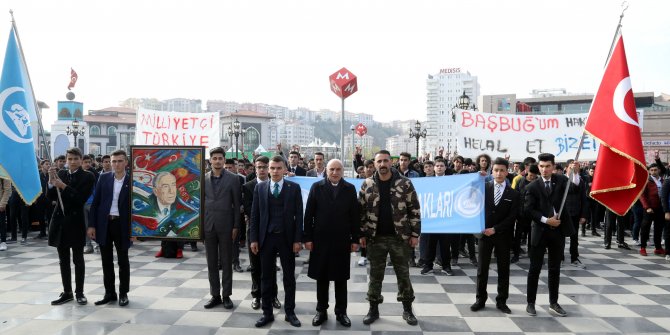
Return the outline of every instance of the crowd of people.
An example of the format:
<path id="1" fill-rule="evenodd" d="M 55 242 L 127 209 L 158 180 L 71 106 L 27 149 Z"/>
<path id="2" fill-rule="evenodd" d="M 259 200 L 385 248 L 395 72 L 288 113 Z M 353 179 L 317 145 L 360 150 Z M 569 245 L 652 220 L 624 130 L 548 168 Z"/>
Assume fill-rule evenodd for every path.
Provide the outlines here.
<path id="1" fill-rule="evenodd" d="M 318 152 L 308 159 L 296 148 L 284 153 L 279 146 L 276 155 L 239 159 L 226 158 L 225 148 L 210 149 L 204 186 L 204 239 L 211 298 L 203 307 L 209 309 L 221 305 L 228 310 L 234 307 L 231 298 L 233 273 L 246 271 L 241 267 L 240 252 L 247 248 L 250 262 L 252 307 L 263 311 L 255 326 L 262 327 L 274 321 L 273 310 L 283 307 L 277 296 L 277 257 L 283 271 L 285 321 L 298 328 L 301 324 L 295 313 L 295 261 L 303 248 L 308 249 L 308 276 L 316 281 L 317 308 L 311 325 L 318 326 L 327 321 L 329 282 L 334 281 L 336 322 L 346 327 L 352 326 L 347 314 L 347 282 L 350 277 L 351 255 L 360 252 L 357 266 L 369 266 L 368 311 L 362 323 L 370 325 L 378 319 L 385 268 L 392 265 L 398 282 L 397 300 L 403 304 L 403 319 L 412 326 L 418 323 L 412 309 L 414 295 L 409 267 L 418 267 L 422 276 L 442 270 L 451 276 L 462 257 L 477 269 L 477 287 L 472 312 L 485 308 L 489 266 L 494 255 L 497 263 L 498 280 L 496 308 L 504 313 L 512 313 L 507 305 L 510 264 L 527 255 L 530 261 L 527 283 L 527 314 L 534 316 L 539 276 L 547 253 L 550 312 L 558 317 L 568 315 L 558 302 L 561 266 L 585 268 L 579 256 L 579 235 L 603 236 L 603 248 L 610 249 L 615 234 L 617 248 L 631 250 L 625 238 L 629 235 L 642 256 L 647 256 L 647 248 L 653 226 L 654 255 L 670 258 L 670 194 L 668 169 L 656 152 L 654 162 L 648 166 L 650 178 L 640 198 L 624 216 L 617 216 L 589 197 L 592 177 L 599 165 L 572 161 L 560 165 L 550 153 L 515 162 L 482 154 L 473 159 L 455 155 L 416 159 L 404 151 L 396 157 L 382 149 L 366 160 L 358 147 L 353 158 L 357 177 L 364 180 L 359 190 L 344 179 L 344 164 L 336 158 L 326 162 L 325 154 Z M 0 180 L 0 251 L 4 251 L 21 236 L 20 244 L 26 244 L 29 230 L 37 230 L 35 238 L 46 239 L 58 252 L 63 291 L 51 304 L 58 305 L 74 300 L 84 306 L 85 253 L 101 252 L 105 294 L 95 305 L 102 305 L 117 301 L 122 307 L 129 304 L 130 269 L 128 251 L 133 242 L 130 233 L 130 178 L 127 153 L 121 150 L 99 157 L 84 155 L 75 147 L 53 161 L 41 160 L 39 166 L 43 193 L 33 205 L 26 206 L 8 180 Z M 485 181 L 485 229 L 479 234 L 422 233 L 419 201 L 411 179 L 437 177 L 478 172 Z M 163 242 L 156 257 L 183 257 L 183 242 Z M 304 209 L 300 186 L 286 177 L 303 176 L 319 178 L 311 187 Z M 120 285 L 117 296 L 113 258 L 114 249 L 118 259 Z M 75 290 L 71 282 L 71 259 L 75 268 Z M 157 193 L 162 179 L 157 176 L 153 182 Z M 192 241 L 191 250 L 197 251 L 197 241 Z"/>

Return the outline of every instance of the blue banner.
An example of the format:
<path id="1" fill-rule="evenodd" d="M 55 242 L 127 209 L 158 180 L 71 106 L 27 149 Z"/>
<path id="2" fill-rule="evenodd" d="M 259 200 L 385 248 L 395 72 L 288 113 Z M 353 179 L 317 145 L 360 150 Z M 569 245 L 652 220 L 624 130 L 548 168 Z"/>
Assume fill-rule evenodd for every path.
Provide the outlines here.
<path id="1" fill-rule="evenodd" d="M 438 177 L 411 178 L 411 180 L 416 190 L 421 209 L 421 227 L 422 233 L 481 233 L 485 228 L 484 195 L 484 178 L 477 173 Z M 302 190 L 303 204 L 305 205 L 312 184 L 322 178 L 306 177 L 291 177 L 287 179 L 299 184 Z M 364 179 L 356 179 L 344 178 L 359 190 Z"/>
<path id="2" fill-rule="evenodd" d="M 26 204 L 30 205 L 35 201 L 41 192 L 41 187 L 33 139 L 33 128 L 31 123 L 36 121 L 33 93 L 28 79 L 27 72 L 17 41 L 14 29 L 12 28 L 9 36 L 0 83 L 0 177 L 11 179 L 17 191 Z"/>

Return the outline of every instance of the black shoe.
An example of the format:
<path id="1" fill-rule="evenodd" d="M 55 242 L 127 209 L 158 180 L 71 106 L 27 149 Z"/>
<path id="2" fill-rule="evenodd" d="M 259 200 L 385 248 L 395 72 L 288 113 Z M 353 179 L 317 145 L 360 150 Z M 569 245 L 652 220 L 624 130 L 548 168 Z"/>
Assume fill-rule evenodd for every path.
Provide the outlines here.
<path id="1" fill-rule="evenodd" d="M 605 244 L 604 247 L 606 250 L 610 250 L 611 249 L 611 245 L 608 243 L 609 244 Z"/>
<path id="2" fill-rule="evenodd" d="M 466 250 L 465 252 L 465 249 L 460 249 L 459 251 L 459 255 L 464 258 L 468 258 L 469 256 Z"/>
<path id="3" fill-rule="evenodd" d="M 239 264 L 235 264 L 234 263 L 233 268 L 234 271 L 239 273 L 244 272 L 242 268 L 241 268 Z"/>
<path id="4" fill-rule="evenodd" d="M 474 312 L 478 311 L 484 308 L 485 306 L 485 302 L 483 301 L 477 300 L 474 304 L 470 306 L 470 310 Z"/>
<path id="5" fill-rule="evenodd" d="M 321 325 L 322 324 L 328 319 L 327 314 L 326 312 L 317 312 L 312 321 L 312 325 L 316 327 Z"/>
<path id="6" fill-rule="evenodd" d="M 511 314 L 511 311 L 509 307 L 504 303 L 497 303 L 495 307 L 504 313 L 507 314 Z"/>
<path id="7" fill-rule="evenodd" d="M 631 249 L 627 243 L 623 242 L 619 243 L 618 244 L 618 248 L 627 250 L 631 250 Z"/>
<path id="8" fill-rule="evenodd" d="M 246 271 L 249 272 L 253 271 L 253 268 L 250 264 L 248 267 L 247 265 Z"/>
<path id="9" fill-rule="evenodd" d="M 417 261 L 416 263 L 416 267 L 423 268 L 425 265 L 425 261 L 423 259 L 419 259 L 418 263 Z"/>
<path id="10" fill-rule="evenodd" d="M 513 264 L 518 262 L 519 261 L 519 257 L 518 255 L 514 255 L 510 260 L 510 263 Z"/>
<path id="11" fill-rule="evenodd" d="M 259 328 L 264 326 L 274 321 L 274 316 L 269 316 L 263 315 L 261 318 L 256 321 L 255 326 Z"/>
<path id="12" fill-rule="evenodd" d="M 252 309 L 257 310 L 260 308 L 260 298 L 254 298 L 252 301 L 251 305 Z"/>
<path id="13" fill-rule="evenodd" d="M 217 297 L 212 297 L 204 306 L 205 309 L 210 309 L 222 304 L 222 301 L 220 296 L 215 296 Z"/>
<path id="14" fill-rule="evenodd" d="M 553 315 L 563 317 L 567 316 L 567 314 L 558 303 L 552 303 L 554 304 L 550 304 L 549 310 Z"/>
<path id="15" fill-rule="evenodd" d="M 232 309 L 234 306 L 232 300 L 229 298 L 231 297 L 223 297 L 222 302 L 224 308 L 227 309 Z"/>
<path id="16" fill-rule="evenodd" d="M 72 293 L 70 292 L 66 293 L 64 292 L 60 294 L 59 298 L 53 301 L 51 301 L 51 305 L 60 305 L 68 302 L 74 300 L 74 297 Z"/>
<path id="17" fill-rule="evenodd" d="M 116 293 L 110 293 L 104 295 L 103 299 L 99 300 L 94 303 L 96 306 L 103 305 L 107 304 L 114 301 L 117 301 L 117 297 Z"/>
<path id="18" fill-rule="evenodd" d="M 413 326 L 418 324 L 418 321 L 413 313 L 412 309 L 411 304 L 410 302 L 403 302 L 404 311 L 403 312 L 403 318 L 409 325 L 413 325 Z"/>
<path id="19" fill-rule="evenodd" d="M 535 303 L 528 303 L 526 309 L 527 314 L 531 316 L 535 316 L 537 315 L 536 310 L 534 304 Z"/>
<path id="20" fill-rule="evenodd" d="M 582 237 L 586 237 L 586 234 L 584 230 L 581 234 Z"/>
<path id="21" fill-rule="evenodd" d="M 345 314 L 338 314 L 337 316 L 336 314 L 336 319 L 342 326 L 347 327 L 351 327 L 351 321 L 347 315 Z"/>
<path id="22" fill-rule="evenodd" d="M 278 299 L 279 298 L 275 297 L 272 303 L 273 308 L 278 309 L 279 309 L 283 306 L 282 305 Z"/>
<path id="23" fill-rule="evenodd" d="M 423 275 L 427 274 L 432 271 L 433 271 L 433 268 L 427 267 L 423 267 L 423 268 L 420 272 L 421 275 Z"/>
<path id="24" fill-rule="evenodd" d="M 195 244 L 191 244 L 191 251 L 195 252 L 199 250 L 198 249 L 197 244 L 193 243 Z"/>
<path id="25" fill-rule="evenodd" d="M 87 303 L 87 299 L 83 293 L 77 293 L 76 296 L 76 300 L 79 305 L 86 305 Z"/>
<path id="26" fill-rule="evenodd" d="M 414 258 L 411 258 L 409 261 L 409 266 L 412 267 L 417 267 L 417 266 L 416 262 Z"/>
<path id="27" fill-rule="evenodd" d="M 451 260 L 451 266 L 458 266 L 458 259 L 456 258 L 452 259 Z"/>
<path id="28" fill-rule="evenodd" d="M 447 268 L 443 267 L 443 269 L 446 273 L 449 276 L 453 276 L 454 274 L 452 269 L 449 265 Z"/>
<path id="29" fill-rule="evenodd" d="M 123 307 L 128 305 L 129 304 L 129 300 L 127 294 L 123 293 L 119 295 L 119 306 Z"/>
<path id="30" fill-rule="evenodd" d="M 596 231 L 592 231 L 591 235 L 595 237 L 600 237 L 601 235 Z"/>
<path id="31" fill-rule="evenodd" d="M 470 262 L 474 267 L 478 267 L 478 262 L 475 258 L 471 258 L 470 261 Z"/>
<path id="32" fill-rule="evenodd" d="M 371 304 L 368 312 L 366 316 L 364 317 L 363 322 L 365 325 L 369 325 L 376 321 L 379 317 L 379 313 L 378 306 L 377 304 Z"/>
<path id="33" fill-rule="evenodd" d="M 297 317 L 294 313 L 290 313 L 292 314 L 287 314 L 285 317 L 285 321 L 289 322 L 293 327 L 301 327 L 301 323 Z"/>

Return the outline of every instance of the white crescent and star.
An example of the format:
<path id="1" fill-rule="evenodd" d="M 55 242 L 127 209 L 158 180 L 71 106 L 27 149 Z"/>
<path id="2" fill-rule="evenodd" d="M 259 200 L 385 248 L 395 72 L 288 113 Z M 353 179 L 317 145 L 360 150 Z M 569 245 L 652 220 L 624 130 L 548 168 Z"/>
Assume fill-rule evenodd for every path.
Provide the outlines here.
<path id="1" fill-rule="evenodd" d="M 612 102 L 615 115 L 622 121 L 629 124 L 639 127 L 639 123 L 631 117 L 626 111 L 624 101 L 627 94 L 632 88 L 630 77 L 626 77 L 620 81 L 615 90 L 613 96 Z"/>
<path id="2" fill-rule="evenodd" d="M 0 131 L 5 135 L 11 140 L 18 143 L 26 143 L 33 142 L 32 135 L 28 138 L 24 138 L 20 137 L 13 131 L 9 128 L 4 119 L 4 114 L 0 114 L 0 127 Z M 0 93 L 0 113 L 3 108 L 2 108 L 5 104 L 6 99 L 11 95 L 18 92 L 26 92 L 23 88 L 14 86 L 16 87 L 10 87 L 6 89 Z"/>

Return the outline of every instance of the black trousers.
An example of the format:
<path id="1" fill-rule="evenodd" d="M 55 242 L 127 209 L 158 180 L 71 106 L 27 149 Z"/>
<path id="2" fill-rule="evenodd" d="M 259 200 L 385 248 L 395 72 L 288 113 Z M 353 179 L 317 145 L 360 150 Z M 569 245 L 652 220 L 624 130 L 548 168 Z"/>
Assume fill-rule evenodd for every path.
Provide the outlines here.
<path id="1" fill-rule="evenodd" d="M 495 252 L 497 264 L 498 279 L 497 290 L 498 294 L 496 298 L 496 303 L 506 303 L 509 293 L 510 257 L 510 247 L 512 240 L 511 234 L 504 234 L 495 234 L 491 236 L 485 236 L 480 239 L 478 246 L 479 252 L 478 259 L 477 282 L 477 292 L 476 297 L 477 301 L 485 302 L 488 298 L 487 289 L 489 270 L 492 253 Z"/>
<path id="2" fill-rule="evenodd" d="M 530 220 L 526 218 L 520 218 L 516 220 L 514 235 L 512 242 L 512 250 L 514 255 L 518 257 L 521 251 L 521 241 L 525 234 L 527 241 L 530 241 L 529 235 L 530 229 Z"/>
<path id="3" fill-rule="evenodd" d="M 261 275 L 262 271 L 261 267 L 260 252 L 258 254 L 254 254 L 250 249 L 250 241 L 248 241 L 249 259 L 251 267 L 251 275 L 252 281 L 251 294 L 254 299 L 261 299 Z M 276 272 L 274 268 L 269 275 L 273 276 L 272 283 L 273 281 L 273 298 L 276 298 L 277 296 L 278 289 L 276 277 Z"/>
<path id="4" fill-rule="evenodd" d="M 127 294 L 129 290 L 130 272 L 128 252 L 122 245 L 120 227 L 119 228 L 120 221 L 117 219 L 109 222 L 106 241 L 100 247 L 103 271 L 103 280 L 106 294 L 112 294 L 116 292 L 115 287 L 115 274 L 113 260 L 113 249 L 116 248 L 118 267 L 119 265 L 119 294 Z"/>
<path id="5" fill-rule="evenodd" d="M 535 246 L 531 245 L 530 254 L 530 265 L 527 283 L 527 303 L 535 303 L 539 277 L 544 261 L 545 250 L 548 254 L 548 276 L 549 298 L 549 303 L 557 303 L 559 291 L 560 271 L 560 264 L 563 256 L 565 244 L 565 238 L 559 229 L 551 229 L 544 227 L 542 231 L 536 230 L 531 233 L 541 233 L 540 242 Z"/>
<path id="6" fill-rule="evenodd" d="M 276 255 L 279 254 L 281 264 L 283 272 L 283 282 L 285 294 L 284 309 L 287 315 L 294 313 L 296 284 L 294 272 L 295 272 L 295 255 L 293 252 L 292 245 L 288 245 L 284 233 L 269 233 L 266 237 L 260 251 L 261 269 L 261 284 L 262 308 L 264 315 L 268 316 L 273 314 L 272 309 L 272 303 L 276 291 L 272 289 L 276 283 L 276 274 L 274 274 L 276 270 Z"/>
<path id="7" fill-rule="evenodd" d="M 335 301 L 336 301 L 334 311 L 336 315 L 342 314 L 346 314 L 347 306 L 347 280 L 341 280 L 337 281 L 334 281 Z M 317 280 L 317 303 L 316 310 L 319 312 L 326 312 L 329 307 L 329 285 L 330 281 L 326 280 Z"/>
<path id="8" fill-rule="evenodd" d="M 454 260 L 454 259 L 458 259 L 459 255 L 460 243 L 461 234 L 447 234 L 446 233 L 450 248 L 449 250 L 451 255 L 451 259 Z M 443 262 L 445 261 L 444 259 Z"/>
<path id="9" fill-rule="evenodd" d="M 647 241 L 649 240 L 651 225 L 653 221 L 654 227 L 654 243 L 655 249 L 662 249 L 663 247 L 661 241 L 665 223 L 663 210 L 660 206 L 659 208 L 653 208 L 653 213 L 647 213 L 645 209 L 642 223 L 640 235 L 641 235 L 640 240 L 642 249 L 647 247 Z"/>
<path id="10" fill-rule="evenodd" d="M 21 198 L 17 194 L 13 194 L 10 198 L 8 205 L 9 209 L 9 213 L 8 218 L 9 219 L 8 228 L 11 234 L 11 239 L 16 240 L 17 238 L 17 229 L 21 232 L 22 238 L 27 238 L 30 223 L 29 216 L 29 208 Z"/>
<path id="11" fill-rule="evenodd" d="M 465 250 L 466 244 L 468 249 L 468 251 L 467 249 L 470 259 L 476 259 L 475 248 L 475 239 L 473 234 L 461 234 L 460 237 L 460 247 Z"/>
<path id="12" fill-rule="evenodd" d="M 449 234 L 427 234 L 428 238 L 428 244 L 426 254 L 425 263 L 424 267 L 433 269 L 433 264 L 436 257 L 438 243 L 439 244 L 441 257 L 442 267 L 446 269 L 446 268 L 450 268 L 449 258 L 450 260 L 450 239 Z"/>
<path id="13" fill-rule="evenodd" d="M 615 226 L 616 226 L 617 243 L 624 243 L 624 226 L 625 216 L 619 216 L 612 212 L 607 209 L 605 213 L 604 234 L 604 242 L 607 246 L 611 245 L 612 236 Z"/>
<path id="14" fill-rule="evenodd" d="M 61 276 L 64 292 L 72 292 L 70 259 L 70 249 L 72 249 L 72 260 L 75 266 L 75 293 L 83 293 L 85 273 L 85 265 L 83 253 L 83 246 L 79 246 L 75 247 L 59 247 L 57 248 L 59 259 Z"/>
<path id="15" fill-rule="evenodd" d="M 579 222 L 580 218 L 577 214 L 577 216 L 573 216 L 571 217 L 572 223 L 575 229 L 575 233 L 570 236 L 570 240 L 569 251 L 571 258 L 571 262 L 578 260 L 579 256 L 578 248 L 579 228 Z"/>

